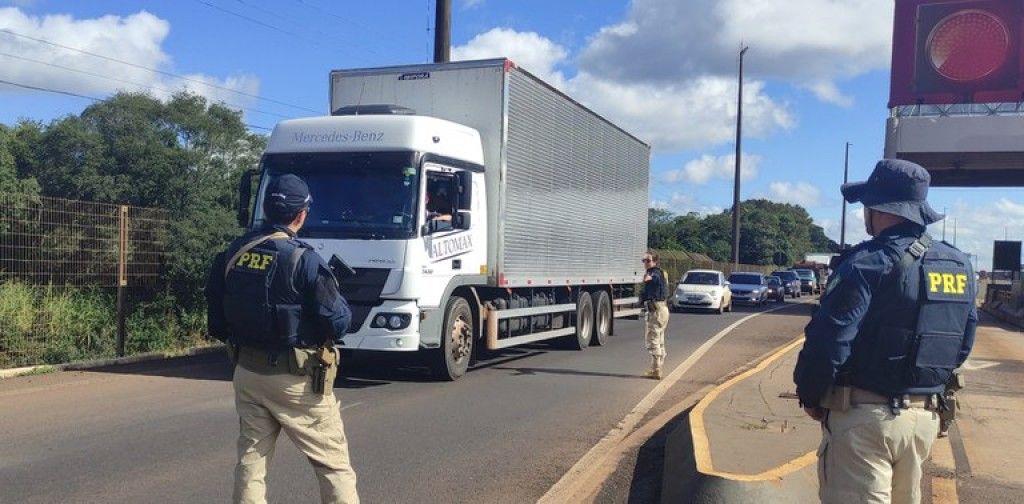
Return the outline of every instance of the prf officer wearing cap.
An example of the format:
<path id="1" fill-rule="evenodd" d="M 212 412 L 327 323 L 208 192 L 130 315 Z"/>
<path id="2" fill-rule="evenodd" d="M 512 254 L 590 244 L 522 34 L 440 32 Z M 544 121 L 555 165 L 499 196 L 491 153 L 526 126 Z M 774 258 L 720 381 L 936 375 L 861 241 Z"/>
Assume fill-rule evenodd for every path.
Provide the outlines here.
<path id="1" fill-rule="evenodd" d="M 921 166 L 902 160 L 881 160 L 867 181 L 843 185 L 842 194 L 848 202 L 863 202 L 866 231 L 873 238 L 854 247 L 838 265 L 821 300 L 821 305 L 805 329 L 806 340 L 793 373 L 799 399 L 808 415 L 822 422 L 823 432 L 818 465 L 821 501 L 828 503 L 919 503 L 922 466 L 939 431 L 939 411 L 946 407 L 942 397 L 944 386 L 954 369 L 964 363 L 973 344 L 977 318 L 975 307 L 975 279 L 968 256 L 944 242 L 930 240 L 925 226 L 943 218 L 925 202 L 931 177 Z"/>
<path id="2" fill-rule="evenodd" d="M 263 195 L 264 227 L 241 236 L 214 260 L 206 290 L 210 335 L 227 343 L 236 365 L 233 380 L 240 429 L 233 502 L 266 503 L 265 475 L 279 434 L 282 428 L 312 464 L 323 503 L 357 503 L 356 474 L 351 466 L 339 406 L 332 387 L 337 368 L 337 356 L 332 343 L 346 333 L 352 315 L 324 259 L 295 236 L 306 220 L 311 200 L 308 187 L 301 178 L 288 174 L 273 178 Z"/>

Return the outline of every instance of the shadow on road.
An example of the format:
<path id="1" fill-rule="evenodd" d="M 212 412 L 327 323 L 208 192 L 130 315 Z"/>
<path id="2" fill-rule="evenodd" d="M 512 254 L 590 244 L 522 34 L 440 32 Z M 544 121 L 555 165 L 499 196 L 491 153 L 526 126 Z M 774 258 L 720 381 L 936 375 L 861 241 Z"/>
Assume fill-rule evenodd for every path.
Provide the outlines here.
<path id="1" fill-rule="evenodd" d="M 232 366 L 226 354 L 221 351 L 200 355 L 179 357 L 129 364 L 114 365 L 95 368 L 90 372 L 121 374 L 128 374 L 202 380 L 229 381 L 232 379 Z"/>
<path id="2" fill-rule="evenodd" d="M 785 307 L 785 309 L 772 312 L 769 315 L 778 316 L 799 316 L 804 317 L 810 314 L 813 307 L 817 304 L 817 300 L 807 302 L 788 299 L 784 302 L 770 302 L 760 306 L 745 304 L 734 304 L 732 313 L 739 315 L 747 315 L 762 312 L 774 308 Z M 685 315 L 686 316 L 706 316 L 713 317 L 718 316 L 717 312 L 687 309 L 680 312 L 672 312 L 673 316 Z"/>

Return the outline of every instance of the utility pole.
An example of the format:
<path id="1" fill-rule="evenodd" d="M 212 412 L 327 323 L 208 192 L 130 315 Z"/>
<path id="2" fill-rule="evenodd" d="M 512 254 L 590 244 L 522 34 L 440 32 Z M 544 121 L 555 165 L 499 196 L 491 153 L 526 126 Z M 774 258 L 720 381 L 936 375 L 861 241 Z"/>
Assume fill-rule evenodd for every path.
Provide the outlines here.
<path id="1" fill-rule="evenodd" d="M 944 218 L 942 222 L 942 241 L 945 241 L 946 237 L 946 223 L 947 219 Z M 946 212 L 947 212 L 946 207 L 943 207 L 943 215 L 945 218 Z"/>
<path id="2" fill-rule="evenodd" d="M 734 265 L 739 265 L 740 217 L 740 193 L 741 159 L 742 121 L 743 79 L 743 58 L 749 47 L 743 46 L 739 53 L 738 96 L 737 119 L 736 133 L 734 190 L 732 224 L 733 237 L 732 244 L 732 257 Z"/>
<path id="3" fill-rule="evenodd" d="M 840 251 L 845 250 L 846 246 L 845 238 L 846 220 L 846 202 L 845 197 L 842 200 L 841 231 L 841 236 Z M 848 183 L 848 166 L 850 142 L 846 142 L 845 146 L 844 167 L 844 171 L 843 184 Z"/>
<path id="4" fill-rule="evenodd" d="M 436 12 L 435 23 L 434 60 L 435 63 L 442 63 L 450 61 L 451 0 L 436 0 L 435 14 Z"/>

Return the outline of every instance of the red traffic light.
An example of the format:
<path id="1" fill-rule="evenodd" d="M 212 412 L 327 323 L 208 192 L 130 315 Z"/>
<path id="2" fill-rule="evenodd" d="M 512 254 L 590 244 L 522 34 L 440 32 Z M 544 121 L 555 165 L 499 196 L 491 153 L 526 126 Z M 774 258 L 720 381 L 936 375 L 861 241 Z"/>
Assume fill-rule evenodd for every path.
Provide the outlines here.
<path id="1" fill-rule="evenodd" d="M 998 17 L 986 11 L 975 9 L 969 9 L 956 12 L 946 17 L 934 25 L 927 38 L 926 48 L 928 60 L 936 72 L 949 80 L 965 83 L 984 79 L 1000 69 L 1008 61 L 1010 46 L 1010 34 L 1004 22 Z"/>

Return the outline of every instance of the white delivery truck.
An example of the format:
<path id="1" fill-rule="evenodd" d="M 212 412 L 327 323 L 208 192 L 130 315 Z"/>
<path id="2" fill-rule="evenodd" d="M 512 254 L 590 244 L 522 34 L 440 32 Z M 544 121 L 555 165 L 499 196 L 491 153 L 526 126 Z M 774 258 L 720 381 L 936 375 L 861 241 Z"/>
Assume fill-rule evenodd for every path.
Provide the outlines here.
<path id="1" fill-rule="evenodd" d="M 252 218 L 248 218 L 252 171 L 241 182 L 240 220 L 251 226 L 262 226 L 261 189 L 276 175 L 293 172 L 307 180 L 314 201 L 300 236 L 327 259 L 336 255 L 356 272 L 339 283 L 353 313 L 353 322 L 340 347 L 345 351 L 420 351 L 439 378 L 453 380 L 463 375 L 481 344 L 490 350 L 555 338 L 576 349 L 603 344 L 613 331 L 615 318 L 640 314 L 634 289 L 643 276 L 642 258 L 647 240 L 647 212 L 650 146 L 505 59 L 478 61 L 333 71 L 330 75 L 330 116 L 282 121 L 273 131 L 258 171 L 261 180 Z"/>

